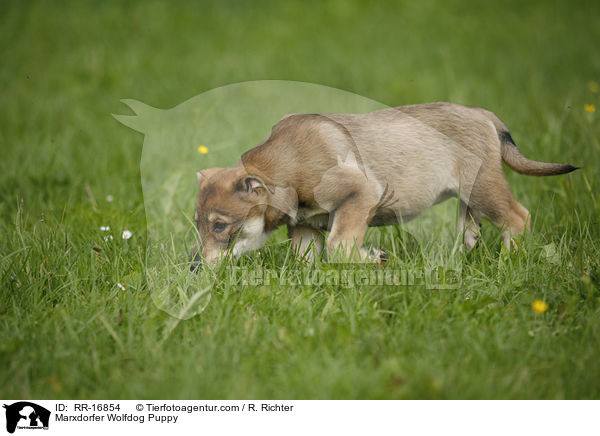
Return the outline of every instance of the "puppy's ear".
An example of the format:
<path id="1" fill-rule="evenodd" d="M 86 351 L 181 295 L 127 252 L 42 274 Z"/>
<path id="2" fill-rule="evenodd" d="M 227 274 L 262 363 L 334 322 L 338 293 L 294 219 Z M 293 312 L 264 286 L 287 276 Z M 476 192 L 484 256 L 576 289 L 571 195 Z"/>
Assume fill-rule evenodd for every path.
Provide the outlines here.
<path id="1" fill-rule="evenodd" d="M 274 193 L 274 186 L 264 181 L 261 177 L 254 175 L 244 175 L 240 180 L 237 185 L 237 189 L 248 194 L 254 194 L 261 195 L 267 192 Z"/>
<path id="2" fill-rule="evenodd" d="M 199 187 L 200 185 L 201 187 L 203 183 L 215 174 L 222 170 L 224 168 L 215 167 L 217 168 L 211 168 L 205 169 L 201 171 L 196 172 Z"/>

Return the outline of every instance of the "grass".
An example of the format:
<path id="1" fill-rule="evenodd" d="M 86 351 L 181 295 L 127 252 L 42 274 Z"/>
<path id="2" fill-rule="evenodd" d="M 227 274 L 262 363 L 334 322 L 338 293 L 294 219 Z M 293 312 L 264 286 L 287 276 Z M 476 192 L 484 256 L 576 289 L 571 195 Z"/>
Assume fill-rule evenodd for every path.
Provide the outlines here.
<path id="1" fill-rule="evenodd" d="M 589 80 L 600 81 L 598 6 L 595 2 L 516 2 L 472 4 L 459 1 L 399 2 L 389 6 L 368 2 L 263 2 L 249 6 L 226 1 L 215 4 L 141 2 L 113 3 L 75 2 L 7 2 L 0 4 L 0 78 L 5 85 L 0 96 L 0 297 L 0 398 L 598 398 L 600 394 L 600 290 L 599 114 L 584 111 L 584 104 L 600 105 L 600 97 L 588 87 Z M 468 254 L 453 254 L 443 242 L 452 238 L 452 201 L 401 230 L 392 228 L 370 232 L 392 255 L 388 268 L 421 269 L 440 260 L 462 263 L 461 287 L 453 290 L 436 290 L 421 286 L 240 286 L 221 270 L 203 313 L 181 322 L 156 307 L 147 273 L 147 249 L 151 247 L 141 182 L 142 136 L 116 122 L 110 114 L 127 112 L 118 100 L 132 97 L 158 108 L 169 108 L 212 88 L 236 82 L 263 79 L 298 80 L 336 87 L 391 105 L 444 100 L 489 108 L 503 118 L 524 154 L 539 160 L 567 162 L 584 167 L 570 176 L 532 179 L 506 171 L 514 194 L 533 213 L 533 231 L 521 240 L 519 254 L 504 253 L 496 230 L 486 224 L 482 243 Z M 300 267 L 288 256 L 289 244 L 280 230 L 264 249 L 239 261 L 248 270 L 288 271 Z M 536 298 L 548 302 L 549 311 L 537 315 L 530 306 Z M 101 225 L 110 225 L 115 240 L 104 242 Z M 134 237 L 124 241 L 119 234 L 130 229 Z M 163 279 L 168 272 L 154 271 L 154 279 Z M 416 240 L 406 236 L 408 230 L 419 235 Z M 238 144 L 241 151 L 255 144 Z"/>

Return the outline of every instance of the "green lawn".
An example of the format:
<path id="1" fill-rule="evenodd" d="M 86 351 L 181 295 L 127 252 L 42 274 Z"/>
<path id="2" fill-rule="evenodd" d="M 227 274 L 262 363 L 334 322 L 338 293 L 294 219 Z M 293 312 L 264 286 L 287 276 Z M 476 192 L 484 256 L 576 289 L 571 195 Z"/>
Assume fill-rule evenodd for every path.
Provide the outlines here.
<path id="1" fill-rule="evenodd" d="M 376 2 L 188 2 L 0 2 L 0 305 L 0 398 L 600 398 L 600 95 L 595 84 L 600 82 L 600 5 L 596 2 L 539 1 L 481 2 L 423 0 L 386 5 Z M 437 290 L 424 286 L 279 286 L 238 286 L 220 269 L 203 313 L 181 322 L 156 307 L 152 280 L 165 279 L 165 272 L 147 269 L 148 235 L 140 168 L 144 136 L 118 123 L 110 114 L 130 114 L 119 99 L 133 98 L 164 110 L 204 92 L 231 83 L 266 79 L 311 82 L 349 91 L 389 105 L 449 101 L 489 108 L 505 121 L 522 151 L 533 159 L 571 163 L 584 168 L 567 176 L 533 179 L 506 170 L 512 190 L 533 215 L 532 233 L 522 237 L 518 254 L 503 252 L 497 230 L 485 224 L 481 243 L 469 254 L 454 253 L 438 240 L 452 238 L 452 200 L 411 225 L 426 232 L 418 241 L 405 236 L 407 231 L 391 228 L 370 232 L 370 239 L 380 238 L 391 255 L 387 268 L 419 269 L 440 261 L 463 265 L 458 289 Z M 236 263 L 252 271 L 296 268 L 282 230 L 261 250 Z M 536 298 L 547 302 L 549 309 L 540 315 L 531 308 Z M 109 225 L 115 240 L 103 241 L 104 225 Z M 120 237 L 126 228 L 134 234 L 128 241 Z"/>

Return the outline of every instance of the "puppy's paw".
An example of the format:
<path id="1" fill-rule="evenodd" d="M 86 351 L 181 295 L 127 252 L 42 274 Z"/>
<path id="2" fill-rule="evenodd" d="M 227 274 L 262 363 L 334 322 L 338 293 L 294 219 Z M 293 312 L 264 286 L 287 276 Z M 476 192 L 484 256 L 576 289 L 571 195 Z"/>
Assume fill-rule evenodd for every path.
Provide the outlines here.
<path id="1" fill-rule="evenodd" d="M 383 251 L 373 247 L 369 251 L 369 259 L 373 261 L 375 263 L 381 266 L 383 266 L 387 263 L 389 256 Z"/>

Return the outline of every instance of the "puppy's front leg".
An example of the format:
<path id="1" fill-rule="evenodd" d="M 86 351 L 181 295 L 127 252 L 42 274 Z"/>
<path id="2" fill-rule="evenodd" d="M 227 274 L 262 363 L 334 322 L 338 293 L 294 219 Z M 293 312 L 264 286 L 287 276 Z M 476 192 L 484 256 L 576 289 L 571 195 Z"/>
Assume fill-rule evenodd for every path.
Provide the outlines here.
<path id="1" fill-rule="evenodd" d="M 369 201 L 365 197 L 359 196 L 350 196 L 343 204 L 338 207 L 334 213 L 333 222 L 330 234 L 327 240 L 328 252 L 332 254 L 336 253 L 340 253 L 345 256 L 346 260 L 356 260 L 363 261 L 368 260 L 380 263 L 385 260 L 383 253 L 378 250 L 368 250 L 363 247 L 364 238 L 370 220 L 375 210 L 377 202 Z"/>
<path id="2" fill-rule="evenodd" d="M 300 257 L 309 262 L 313 262 L 316 257 L 321 255 L 323 248 L 323 235 L 320 231 L 304 226 L 294 226 L 288 225 L 288 234 L 292 241 L 292 248 L 295 254 Z"/>

